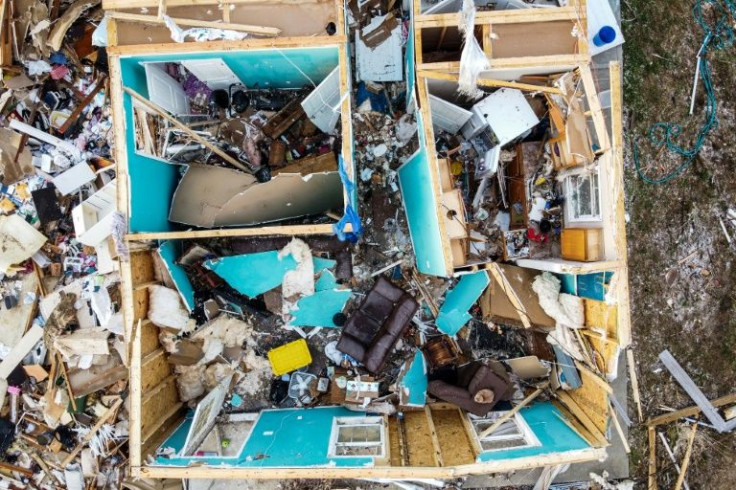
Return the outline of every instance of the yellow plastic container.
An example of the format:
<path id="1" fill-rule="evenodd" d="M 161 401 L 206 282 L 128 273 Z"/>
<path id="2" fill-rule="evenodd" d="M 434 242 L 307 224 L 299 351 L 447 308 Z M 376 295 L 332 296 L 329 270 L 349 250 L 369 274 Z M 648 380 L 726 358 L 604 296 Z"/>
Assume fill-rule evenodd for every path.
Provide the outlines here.
<path id="1" fill-rule="evenodd" d="M 269 351 L 268 356 L 273 372 L 275 376 L 280 376 L 311 364 L 312 360 L 307 343 L 304 339 L 299 339 L 276 348 Z"/>

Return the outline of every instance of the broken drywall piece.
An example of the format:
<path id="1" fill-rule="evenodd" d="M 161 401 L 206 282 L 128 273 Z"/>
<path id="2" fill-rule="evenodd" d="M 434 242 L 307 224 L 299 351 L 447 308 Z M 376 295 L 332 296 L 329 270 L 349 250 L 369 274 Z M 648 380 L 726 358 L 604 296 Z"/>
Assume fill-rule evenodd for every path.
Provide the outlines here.
<path id="1" fill-rule="evenodd" d="M 0 216 L 0 255 L 0 273 L 7 274 L 12 265 L 21 263 L 34 255 L 46 242 L 46 237 L 35 229 L 32 225 L 27 222 L 19 215 L 15 214 L 8 216 Z"/>
<path id="2" fill-rule="evenodd" d="M 215 220 L 219 212 L 233 196 L 253 185 L 257 182 L 254 176 L 233 169 L 206 165 L 189 165 L 181 179 L 174 193 L 171 204 L 169 219 L 174 222 L 206 228 L 211 228 L 215 226 Z"/>
<path id="3" fill-rule="evenodd" d="M 319 129 L 325 133 L 331 133 L 335 128 L 341 114 L 340 107 L 341 100 L 340 93 L 340 84 L 339 67 L 336 67 L 301 103 L 303 109 L 307 116 Z"/>
<path id="4" fill-rule="evenodd" d="M 194 309 L 194 290 L 184 268 L 177 263 L 179 256 L 179 249 L 177 242 L 173 241 L 167 241 L 162 243 L 157 252 L 161 258 L 185 305 L 190 312 Z"/>
<path id="5" fill-rule="evenodd" d="M 437 328 L 444 333 L 453 336 L 469 321 L 472 316 L 467 312 L 482 294 L 490 282 L 489 276 L 486 271 L 479 271 L 469 274 L 463 275 L 455 286 L 447 294 L 444 302 L 440 308 L 436 321 Z"/>
<path id="6" fill-rule="evenodd" d="M 342 312 L 345 306 L 352 296 L 352 292 L 349 290 L 328 289 L 316 292 L 309 296 L 302 297 L 296 304 L 296 309 L 289 312 L 293 317 L 289 324 L 293 326 L 336 327 L 341 326 L 334 323 L 335 315 Z"/>
<path id="7" fill-rule="evenodd" d="M 541 362 L 537 356 L 526 356 L 507 360 L 505 362 L 509 367 L 513 373 L 521 379 L 526 380 L 538 378 L 545 378 L 549 376 L 550 370 L 549 366 Z"/>
<path id="8" fill-rule="evenodd" d="M 400 25 L 393 16 L 375 16 L 367 26 L 360 30 L 356 30 L 355 39 L 356 52 L 357 78 L 362 81 L 386 82 L 403 80 L 402 34 Z M 374 46 L 367 44 L 365 40 Z"/>
<path id="9" fill-rule="evenodd" d="M 95 179 L 96 175 L 86 163 L 82 162 L 73 166 L 69 169 L 55 177 L 52 182 L 60 193 L 65 196 L 75 191 L 85 184 Z"/>
<path id="10" fill-rule="evenodd" d="M 399 395 L 399 404 L 402 406 L 424 406 L 426 402 L 427 389 L 428 385 L 427 370 L 427 366 L 426 361 L 422 352 L 419 349 L 412 360 L 408 360 L 402 368 L 402 372 L 398 384 L 400 390 Z"/>
<path id="11" fill-rule="evenodd" d="M 19 150 L 22 142 L 22 135 L 14 131 L 4 128 L 0 128 L 0 182 L 6 186 L 12 185 L 27 176 L 33 174 L 34 170 L 31 153 L 27 146 L 23 147 L 17 159 L 15 157 Z"/>
<path id="12" fill-rule="evenodd" d="M 149 294 L 149 304 L 148 319 L 156 325 L 162 328 L 169 328 L 185 333 L 194 330 L 196 324 L 194 320 L 190 318 L 187 310 L 183 308 L 180 297 L 177 291 L 160 285 L 153 285 L 148 288 Z"/>
<path id="13" fill-rule="evenodd" d="M 76 356 L 81 357 L 97 355 L 105 355 L 109 354 L 109 347 L 107 339 L 111 333 L 105 329 L 99 328 L 89 328 L 87 329 L 79 329 L 70 334 L 57 337 L 54 340 L 54 347 L 65 357 L 63 358 L 67 361 Z"/>
<path id="14" fill-rule="evenodd" d="M 279 258 L 279 252 L 274 250 L 265 252 L 224 257 L 206 261 L 203 265 L 214 272 L 239 292 L 249 297 L 255 297 L 281 285 L 285 272 L 296 269 L 297 261 L 290 254 Z M 332 260 L 319 258 L 313 258 L 315 272 L 335 267 L 336 262 Z"/>

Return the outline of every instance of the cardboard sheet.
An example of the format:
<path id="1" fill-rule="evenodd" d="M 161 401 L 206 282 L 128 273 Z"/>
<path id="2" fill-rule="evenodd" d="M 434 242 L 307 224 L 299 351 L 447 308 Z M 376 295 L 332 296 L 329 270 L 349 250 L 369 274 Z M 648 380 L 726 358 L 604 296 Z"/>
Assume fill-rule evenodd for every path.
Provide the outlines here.
<path id="1" fill-rule="evenodd" d="M 533 280 L 541 272 L 534 270 L 510 265 L 498 264 L 509 283 L 516 293 L 524 307 L 532 326 L 554 328 L 556 322 L 544 312 L 539 304 L 538 296 L 531 288 Z M 485 320 L 496 319 L 500 321 L 509 321 L 515 324 L 521 325 L 520 316 L 495 278 L 481 299 L 481 306 Z"/>

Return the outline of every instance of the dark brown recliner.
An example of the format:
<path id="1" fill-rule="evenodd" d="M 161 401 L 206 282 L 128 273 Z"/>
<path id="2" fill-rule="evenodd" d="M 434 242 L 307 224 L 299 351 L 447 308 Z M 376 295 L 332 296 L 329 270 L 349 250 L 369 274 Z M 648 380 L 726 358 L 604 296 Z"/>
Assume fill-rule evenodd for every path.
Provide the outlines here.
<path id="1" fill-rule="evenodd" d="M 384 278 L 380 276 L 373 287 L 366 296 L 358 309 L 346 323 L 343 328 L 342 335 L 337 345 L 338 350 L 363 363 L 368 371 L 375 374 L 380 370 L 396 343 L 411 321 L 419 306 L 413 297 Z"/>
<path id="2" fill-rule="evenodd" d="M 459 368 L 457 374 L 457 384 L 452 384 L 442 380 L 434 380 L 428 383 L 428 392 L 437 398 L 454 404 L 477 416 L 485 416 L 499 401 L 509 400 L 512 394 L 509 382 L 486 365 L 478 361 Z M 479 403 L 474 399 L 481 390 L 490 390 L 493 394 L 493 399 L 488 403 Z"/>

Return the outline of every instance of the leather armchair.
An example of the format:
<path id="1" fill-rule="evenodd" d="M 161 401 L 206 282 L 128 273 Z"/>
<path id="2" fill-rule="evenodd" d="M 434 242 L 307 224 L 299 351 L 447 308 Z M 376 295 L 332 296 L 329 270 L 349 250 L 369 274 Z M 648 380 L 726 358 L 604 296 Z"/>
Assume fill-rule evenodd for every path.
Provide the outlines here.
<path id="1" fill-rule="evenodd" d="M 398 340 L 403 334 L 417 310 L 419 305 L 413 297 L 383 277 L 379 277 L 373 287 L 366 296 L 357 311 L 352 315 L 343 328 L 342 335 L 337 345 L 337 349 L 363 363 L 366 369 L 374 374 L 380 370 Z"/>
<path id="2" fill-rule="evenodd" d="M 500 401 L 509 400 L 512 393 L 509 382 L 486 365 L 478 361 L 459 368 L 457 374 L 457 382 L 453 384 L 443 380 L 433 380 L 428 383 L 428 392 L 435 397 L 447 402 L 452 403 L 469 412 L 478 416 L 484 416 Z M 479 403 L 476 399 L 480 391 L 482 395 L 487 393 L 480 390 L 490 390 L 493 394 L 492 400 L 487 403 Z"/>

